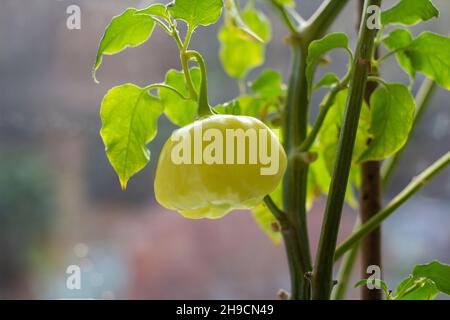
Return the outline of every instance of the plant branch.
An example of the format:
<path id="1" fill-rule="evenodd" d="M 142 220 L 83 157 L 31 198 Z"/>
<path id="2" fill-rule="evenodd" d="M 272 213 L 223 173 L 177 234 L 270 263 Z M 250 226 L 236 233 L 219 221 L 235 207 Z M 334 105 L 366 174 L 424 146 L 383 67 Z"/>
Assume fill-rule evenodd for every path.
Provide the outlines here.
<path id="1" fill-rule="evenodd" d="M 288 10 L 288 9 L 285 5 L 281 4 L 274 0 L 270 0 L 270 2 L 275 9 L 279 12 L 282 19 L 284 23 L 291 33 L 292 34 L 297 34 L 305 22 L 298 13 L 294 10 Z"/>
<path id="2" fill-rule="evenodd" d="M 185 100 L 189 99 L 186 97 L 179 91 L 175 88 L 171 86 L 164 83 L 158 83 L 156 84 L 152 84 L 146 87 L 145 88 L 145 89 L 150 90 L 155 89 L 162 88 L 170 90 L 175 93 L 181 98 Z"/>
<path id="3" fill-rule="evenodd" d="M 365 223 L 355 232 L 344 241 L 335 251 L 335 260 L 337 260 L 347 251 L 359 242 L 359 241 L 376 228 L 398 208 L 421 189 L 435 176 L 446 168 L 450 163 L 450 152 L 448 152 L 409 183 L 386 207 Z"/>
<path id="4" fill-rule="evenodd" d="M 374 41 L 377 34 L 377 30 L 368 28 L 366 23 L 369 17 L 366 8 L 371 5 L 375 5 L 380 6 L 382 0 L 366 0 L 364 8 L 364 17 L 361 24 L 358 44 L 354 61 L 348 101 L 342 128 L 340 135 L 336 159 L 331 184 L 327 201 L 321 233 L 313 278 L 313 298 L 318 300 L 329 299 L 332 287 L 332 280 L 333 257 L 336 246 L 337 239 L 344 201 L 346 188 L 348 180 L 358 124 L 363 101 L 365 88 L 370 67 L 370 63 L 374 45 Z"/>
<path id="5" fill-rule="evenodd" d="M 416 108 L 415 117 L 410 135 L 411 137 L 415 130 L 429 104 L 431 98 L 437 87 L 436 82 L 428 78 L 425 78 L 415 98 L 416 102 Z M 382 185 L 383 189 L 386 189 L 392 175 L 406 147 L 406 145 L 401 149 L 391 158 L 387 161 L 385 165 L 382 169 Z"/>
<path id="6" fill-rule="evenodd" d="M 305 140 L 299 148 L 299 151 L 302 152 L 308 151 L 313 145 L 322 126 L 328 112 L 333 104 L 338 93 L 348 87 L 348 83 L 351 76 L 347 76 L 344 80 L 340 82 L 332 88 L 324 102 L 319 106 L 320 111 L 310 132 Z"/>
<path id="7" fill-rule="evenodd" d="M 348 2 L 350 0 L 325 0 L 322 4 L 312 16 L 306 23 L 300 32 L 303 36 L 311 41 L 322 37 Z"/>

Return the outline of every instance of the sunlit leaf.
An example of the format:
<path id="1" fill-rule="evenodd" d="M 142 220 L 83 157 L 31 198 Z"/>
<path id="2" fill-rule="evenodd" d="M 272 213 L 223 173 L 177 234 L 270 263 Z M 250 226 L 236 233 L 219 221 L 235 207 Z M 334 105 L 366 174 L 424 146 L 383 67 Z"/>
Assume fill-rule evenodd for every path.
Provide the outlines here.
<path id="1" fill-rule="evenodd" d="M 184 126 L 194 121 L 197 115 L 198 103 L 194 100 L 185 100 L 171 90 L 163 88 L 159 88 L 159 96 L 164 107 L 164 111 L 168 118 L 175 124 L 179 126 Z M 183 72 L 172 69 L 167 72 L 164 83 L 178 90 L 183 96 L 188 97 L 188 90 L 185 83 L 185 77 Z M 197 68 L 192 68 L 190 71 L 192 81 L 196 90 L 199 90 L 201 79 L 201 71 Z"/>
<path id="2" fill-rule="evenodd" d="M 381 22 L 383 25 L 392 24 L 413 25 L 418 23 L 422 21 L 426 21 L 435 17 L 439 17 L 439 11 L 433 4 L 430 0 L 400 0 L 400 2 L 393 7 L 381 13 Z"/>
<path id="3" fill-rule="evenodd" d="M 127 84 L 111 89 L 106 95 L 103 100 L 100 113 L 103 125 L 101 131 L 101 135 L 105 145 L 108 158 L 119 177 L 122 188 L 125 189 L 128 181 L 133 175 L 143 169 L 150 159 L 150 152 L 146 145 L 154 138 L 157 132 L 157 120 L 162 112 L 163 108 L 159 99 L 149 94 L 147 89 L 141 88 L 132 84 Z"/>
<path id="4" fill-rule="evenodd" d="M 384 159 L 398 151 L 406 142 L 413 123 L 415 108 L 415 101 L 409 89 L 404 84 L 388 84 L 379 88 L 371 95 L 371 119 L 370 132 L 372 137 L 368 147 L 359 158 L 359 162 L 364 162 L 374 160 L 380 160 Z"/>
<path id="5" fill-rule="evenodd" d="M 198 25 L 207 26 L 216 23 L 220 17 L 222 12 L 223 4 L 223 0 L 175 0 L 173 4 L 169 6 L 169 11 L 174 18 L 182 20 L 186 22 L 193 31 Z"/>
<path id="6" fill-rule="evenodd" d="M 94 80 L 96 72 L 99 68 L 102 62 L 103 55 L 112 55 L 120 52 L 129 47 L 135 47 L 140 45 L 149 39 L 154 29 L 155 23 L 151 18 L 143 14 L 136 14 L 137 10 L 132 8 L 130 8 L 120 15 L 113 18 L 106 30 L 100 43 L 95 64 L 93 68 L 93 74 Z"/>

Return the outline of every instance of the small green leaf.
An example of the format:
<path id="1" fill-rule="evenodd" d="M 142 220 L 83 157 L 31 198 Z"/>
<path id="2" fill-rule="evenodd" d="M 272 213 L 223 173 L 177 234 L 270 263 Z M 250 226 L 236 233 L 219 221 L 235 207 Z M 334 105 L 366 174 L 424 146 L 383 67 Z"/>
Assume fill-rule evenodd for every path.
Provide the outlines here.
<path id="1" fill-rule="evenodd" d="M 275 0 L 276 3 L 282 5 L 284 5 L 288 7 L 294 7 L 295 5 L 295 0 Z"/>
<path id="2" fill-rule="evenodd" d="M 331 87 L 336 84 L 340 82 L 340 79 L 333 73 L 327 73 L 314 85 L 313 90 L 316 90 L 320 88 L 327 88 Z"/>
<path id="3" fill-rule="evenodd" d="M 383 42 L 386 47 L 391 50 L 400 50 L 396 53 L 396 57 L 399 64 L 409 75 L 412 80 L 415 76 L 415 70 L 410 59 L 405 52 L 400 49 L 409 47 L 413 40 L 412 36 L 409 30 L 403 29 L 397 29 L 392 31 L 388 36 L 383 39 Z"/>
<path id="4" fill-rule="evenodd" d="M 450 265 L 444 264 L 438 261 L 434 261 L 427 264 L 415 266 L 413 272 L 413 276 L 417 278 L 422 277 L 432 280 L 436 285 L 437 288 L 442 292 L 450 296 Z"/>
<path id="5" fill-rule="evenodd" d="M 194 100 L 185 100 L 171 90 L 163 88 L 159 88 L 159 96 L 164 107 L 164 111 L 168 118 L 175 124 L 179 126 L 184 126 L 194 121 L 197 116 L 198 103 Z M 178 90 L 183 96 L 187 97 L 189 93 L 185 81 L 185 77 L 183 72 L 172 69 L 167 72 L 164 83 Z M 194 88 L 198 91 L 200 87 L 201 79 L 201 73 L 199 68 L 191 68 L 190 70 L 191 78 L 194 84 Z"/>
<path id="6" fill-rule="evenodd" d="M 418 36 L 404 52 L 411 62 L 414 69 L 424 74 L 434 80 L 445 89 L 450 90 L 450 38 L 429 32 L 424 32 Z"/>
<path id="7" fill-rule="evenodd" d="M 370 284 L 374 284 L 372 283 L 375 282 L 375 279 L 360 279 L 354 286 L 354 288 L 356 288 L 368 285 L 370 281 Z M 386 296 L 389 292 L 389 290 L 387 285 L 386 282 L 380 279 L 380 285 L 381 289 L 385 292 Z"/>
<path id="8" fill-rule="evenodd" d="M 384 159 L 398 151 L 406 142 L 413 123 L 415 108 L 415 101 L 408 88 L 402 84 L 389 84 L 378 88 L 373 94 L 371 98 L 371 119 L 370 132 L 373 137 L 368 147 L 360 157 L 358 161 L 361 162 L 380 160 Z"/>
<path id="9" fill-rule="evenodd" d="M 138 87 L 132 84 L 127 84 L 111 89 L 106 95 L 103 100 L 100 113 L 103 125 L 100 132 L 106 148 L 106 152 L 109 160 L 119 177 L 122 188 L 125 189 L 131 176 L 143 169 L 150 159 L 150 152 L 146 145 L 155 137 L 157 130 L 157 121 L 163 109 L 159 99 L 149 94 L 147 89 Z"/>
<path id="10" fill-rule="evenodd" d="M 184 21 L 188 24 L 190 29 L 193 30 L 199 25 L 206 26 L 216 23 L 220 17 L 222 12 L 223 4 L 222 0 L 175 0 L 175 2 L 169 6 L 169 11 L 175 19 L 179 19 Z"/>
<path id="11" fill-rule="evenodd" d="M 138 11 L 137 10 L 136 14 L 144 14 L 148 15 L 161 17 L 167 20 L 169 19 L 169 15 L 167 11 L 167 7 L 165 5 L 161 4 L 153 4 L 146 8 Z"/>
<path id="12" fill-rule="evenodd" d="M 307 208 L 310 209 L 314 201 L 322 194 L 327 194 L 331 180 L 331 177 L 327 169 L 324 157 L 323 156 L 318 148 L 312 148 L 310 152 L 318 152 L 318 159 L 309 165 L 308 175 L 307 194 Z"/>
<path id="13" fill-rule="evenodd" d="M 128 9 L 122 14 L 113 18 L 106 30 L 100 43 L 95 64 L 93 68 L 93 74 L 94 80 L 96 72 L 99 68 L 102 62 L 103 55 L 112 55 L 120 52 L 129 47 L 136 47 L 147 41 L 150 37 L 154 29 L 155 23 L 152 19 L 145 15 L 140 14 L 136 14 L 137 10 L 132 8 Z"/>
<path id="14" fill-rule="evenodd" d="M 275 244 L 280 244 L 282 237 L 281 232 L 274 231 L 273 225 L 277 223 L 277 220 L 263 202 L 261 204 L 256 207 L 251 211 L 252 215 L 260 227 L 272 241 Z M 272 199 L 279 208 L 282 208 L 282 183 L 280 183 L 275 190 L 271 195 Z"/>
<path id="15" fill-rule="evenodd" d="M 322 56 L 328 52 L 334 49 L 342 48 L 348 50 L 349 43 L 348 36 L 343 33 L 333 33 L 328 35 L 321 39 L 313 41 L 309 46 L 308 53 L 307 65 L 306 74 L 308 85 L 309 91 L 310 93 L 313 85 L 313 81 L 314 71 L 317 64 Z"/>
<path id="16" fill-rule="evenodd" d="M 221 44 L 220 53 L 220 58 L 225 70 L 229 76 L 239 79 L 245 77 L 250 70 L 261 65 L 264 61 L 265 49 L 265 44 L 255 40 L 238 28 L 225 25 L 219 30 L 219 39 Z M 241 14 L 243 20 L 248 27 L 260 38 L 264 41 L 269 41 L 271 37 L 271 28 L 268 20 L 263 13 L 247 7 Z"/>
<path id="17" fill-rule="evenodd" d="M 415 280 L 411 286 L 406 288 L 402 294 L 398 294 L 394 298 L 394 300 L 434 300 L 438 296 L 440 292 L 438 288 L 436 287 L 435 283 L 430 280 Z"/>
<path id="18" fill-rule="evenodd" d="M 232 101 L 222 104 L 218 105 L 213 108 L 215 112 L 216 112 L 220 114 L 237 115 L 241 115 L 241 108 L 239 100 L 232 100 Z"/>
<path id="19" fill-rule="evenodd" d="M 430 0 L 401 0 L 398 4 L 391 8 L 386 11 L 382 12 L 381 17 L 381 21 L 382 25 L 395 24 L 410 25 L 414 25 L 422 21 L 426 21 L 439 16 L 439 11 L 433 4 Z"/>
<path id="20" fill-rule="evenodd" d="M 252 91 L 258 96 L 264 98 L 274 98 L 278 97 L 283 94 L 282 78 L 279 72 L 274 70 L 266 69 L 259 76 L 251 85 Z"/>

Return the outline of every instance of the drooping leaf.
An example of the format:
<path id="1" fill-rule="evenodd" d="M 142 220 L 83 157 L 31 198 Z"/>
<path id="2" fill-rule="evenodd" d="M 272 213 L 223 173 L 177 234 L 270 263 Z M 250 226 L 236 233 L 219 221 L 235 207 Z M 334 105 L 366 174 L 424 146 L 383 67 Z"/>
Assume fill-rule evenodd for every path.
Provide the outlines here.
<path id="1" fill-rule="evenodd" d="M 149 39 L 154 29 L 155 23 L 152 19 L 145 15 L 141 14 L 136 14 L 137 10 L 132 8 L 128 9 L 122 14 L 113 18 L 110 24 L 106 29 L 98 49 L 96 60 L 93 70 L 93 74 L 94 80 L 96 72 L 99 68 L 102 62 L 103 55 L 112 55 L 120 52 L 129 47 L 135 47 L 140 45 Z"/>
<path id="2" fill-rule="evenodd" d="M 282 237 L 281 232 L 274 230 L 273 224 L 278 222 L 276 219 L 264 203 L 262 203 L 256 207 L 251 211 L 252 215 L 260 227 L 267 235 L 271 239 L 274 244 L 280 244 Z M 282 183 L 280 183 L 272 194 L 270 195 L 275 203 L 279 208 L 282 208 Z"/>
<path id="3" fill-rule="evenodd" d="M 450 265 L 444 264 L 438 261 L 433 261 L 427 264 L 415 266 L 412 275 L 417 278 L 422 277 L 432 280 L 436 285 L 437 288 L 442 292 L 450 296 Z"/>
<path id="4" fill-rule="evenodd" d="M 328 52 L 334 49 L 342 48 L 348 50 L 349 42 L 348 36 L 343 33 L 333 33 L 328 35 L 321 39 L 313 41 L 309 46 L 308 50 L 308 54 L 306 74 L 308 84 L 309 92 L 311 92 L 313 85 L 313 81 L 314 71 L 317 64 L 322 56 Z"/>
<path id="5" fill-rule="evenodd" d="M 279 72 L 274 70 L 266 69 L 259 76 L 251 85 L 252 92 L 262 98 L 274 98 L 278 97 L 283 94 L 282 78 Z"/>
<path id="6" fill-rule="evenodd" d="M 184 126 L 194 121 L 197 115 L 198 103 L 194 100 L 185 100 L 169 89 L 161 88 L 159 90 L 159 96 L 164 107 L 164 112 L 173 123 L 179 126 Z M 185 77 L 183 72 L 172 69 L 167 72 L 164 83 L 178 90 L 183 96 L 188 97 L 188 90 L 186 86 Z M 194 87 L 197 91 L 199 90 L 201 81 L 201 73 L 199 68 L 191 68 L 190 72 Z"/>
<path id="7" fill-rule="evenodd" d="M 412 67 L 417 71 L 422 73 L 434 80 L 442 87 L 450 91 L 450 38 L 430 32 L 424 32 L 417 37 L 417 38 L 413 40 L 411 44 L 404 52 L 411 62 Z"/>
<path id="8" fill-rule="evenodd" d="M 399 150 L 406 142 L 413 123 L 415 108 L 415 101 L 409 89 L 404 84 L 388 84 L 379 88 L 371 95 L 371 120 L 370 131 L 372 138 L 368 147 L 359 158 L 359 162 L 373 161 L 385 159 Z"/>
<path id="9" fill-rule="evenodd" d="M 182 20 L 186 22 L 189 26 L 191 30 L 195 29 L 198 25 L 207 26 L 216 23 L 220 17 L 222 12 L 223 4 L 223 0 L 175 0 L 173 4 L 169 6 L 169 11 L 173 17 L 173 18 Z"/>
<path id="10" fill-rule="evenodd" d="M 126 84 L 112 89 L 106 94 L 103 100 L 100 113 L 103 125 L 100 133 L 106 148 L 107 157 L 118 175 L 122 188 L 125 189 L 128 181 L 132 176 L 144 168 L 150 159 L 150 152 L 146 145 L 155 137 L 157 130 L 157 120 L 162 112 L 163 108 L 159 99 L 149 94 L 147 89 L 141 88 L 132 84 Z"/>
<path id="11" fill-rule="evenodd" d="M 339 83 L 340 79 L 333 73 L 327 73 L 314 85 L 313 90 L 318 90 L 316 89 L 322 88 L 331 87 L 336 84 Z"/>
<path id="12" fill-rule="evenodd" d="M 354 286 L 354 288 L 356 288 L 369 285 L 369 283 L 372 285 L 374 285 L 375 280 L 374 278 L 371 282 L 371 279 L 360 279 Z M 386 296 L 390 295 L 389 294 L 389 290 L 387 285 L 386 282 L 380 279 L 379 278 L 380 284 L 380 288 L 384 291 Z"/>
<path id="13" fill-rule="evenodd" d="M 400 66 L 407 72 L 411 79 L 414 79 L 415 75 L 415 70 L 410 59 L 403 50 L 400 49 L 409 47 L 413 40 L 412 36 L 409 30 L 403 29 L 395 29 L 387 36 L 383 40 L 383 44 L 389 49 L 394 51 L 399 50 L 396 54 L 396 58 Z"/>
<path id="14" fill-rule="evenodd" d="M 238 28 L 228 25 L 224 25 L 219 32 L 219 39 L 221 44 L 220 53 L 220 58 L 225 70 L 229 76 L 239 79 L 245 77 L 249 71 L 256 67 L 261 65 L 264 61 L 265 49 L 265 44 L 250 37 L 244 32 Z M 241 14 L 243 20 L 248 27 L 261 39 L 266 42 L 270 40 L 271 34 L 271 28 L 268 20 L 263 13 L 251 8 L 246 8 Z"/>
<path id="15" fill-rule="evenodd" d="M 426 21 L 439 16 L 439 11 L 433 4 L 430 0 L 400 0 L 400 2 L 393 7 L 381 13 L 381 21 L 382 25 L 395 24 L 410 25 L 414 25 L 422 21 Z"/>

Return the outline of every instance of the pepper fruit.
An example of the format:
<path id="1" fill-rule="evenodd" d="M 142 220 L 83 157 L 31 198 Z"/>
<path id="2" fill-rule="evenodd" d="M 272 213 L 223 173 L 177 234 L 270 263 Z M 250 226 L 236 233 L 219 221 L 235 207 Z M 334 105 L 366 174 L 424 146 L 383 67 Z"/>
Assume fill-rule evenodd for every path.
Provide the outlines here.
<path id="1" fill-rule="evenodd" d="M 258 119 L 246 116 L 214 115 L 196 121 L 189 125 L 175 131 L 165 144 L 160 155 L 154 185 L 156 199 L 165 208 L 177 211 L 186 218 L 197 219 L 205 218 L 216 219 L 236 209 L 249 209 L 261 203 L 264 197 L 274 191 L 285 173 L 287 162 L 287 158 L 284 150 L 274 132 Z"/>

